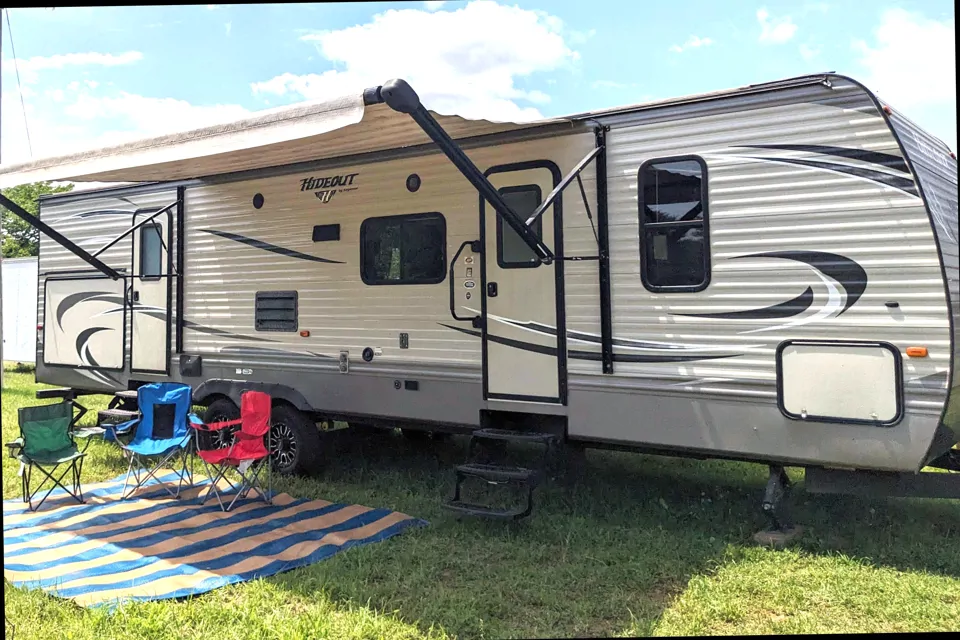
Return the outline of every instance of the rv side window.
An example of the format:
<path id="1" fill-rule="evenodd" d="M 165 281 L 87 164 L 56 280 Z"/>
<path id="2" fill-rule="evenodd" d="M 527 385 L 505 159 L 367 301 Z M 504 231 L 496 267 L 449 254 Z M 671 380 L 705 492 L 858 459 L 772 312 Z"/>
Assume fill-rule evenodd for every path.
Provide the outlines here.
<path id="1" fill-rule="evenodd" d="M 368 285 L 422 284 L 435 284 L 444 281 L 446 269 L 446 228 L 444 216 L 440 212 L 370 218 L 364 220 L 360 228 L 361 278 Z"/>
<path id="2" fill-rule="evenodd" d="M 162 273 L 162 258 L 161 225 L 151 224 L 140 228 L 140 278 L 160 277 Z"/>
<path id="3" fill-rule="evenodd" d="M 540 266 L 540 261 L 529 246 L 525 244 L 516 231 L 508 224 L 504 224 L 502 217 L 494 213 L 497 217 L 497 263 L 502 268 L 534 268 Z M 499 192 L 508 206 L 524 220 L 530 216 L 542 202 L 542 194 L 538 185 L 524 185 L 500 188 Z M 538 238 L 542 240 L 542 215 L 534 223 L 531 228 Z"/>
<path id="4" fill-rule="evenodd" d="M 706 182 L 706 165 L 700 157 L 691 156 L 650 160 L 641 165 L 639 172 L 640 236 L 641 277 L 645 287 L 652 291 L 701 291 L 708 285 L 710 276 Z"/>

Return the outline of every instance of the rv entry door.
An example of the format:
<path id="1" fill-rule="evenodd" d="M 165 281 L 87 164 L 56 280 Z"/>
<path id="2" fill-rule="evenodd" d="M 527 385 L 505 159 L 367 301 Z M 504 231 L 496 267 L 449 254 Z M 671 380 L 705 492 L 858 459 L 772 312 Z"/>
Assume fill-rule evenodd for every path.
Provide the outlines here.
<path id="1" fill-rule="evenodd" d="M 490 205 L 483 202 L 481 216 L 484 234 L 483 315 L 484 398 L 555 403 L 565 403 L 565 334 L 562 325 L 562 263 L 544 264 Z M 491 169 L 486 174 L 513 211 L 526 221 L 562 178 L 554 164 L 545 162 L 532 162 Z M 559 200 L 531 225 L 533 230 L 556 255 L 561 256 L 559 228 Z"/>
<path id="2" fill-rule="evenodd" d="M 173 214 L 161 214 L 132 233 L 132 276 L 129 280 L 126 292 L 128 306 L 131 310 L 131 372 L 138 372 L 167 374 L 169 366 L 170 330 L 170 293 L 172 262 L 170 252 L 172 236 L 171 231 Z M 159 209 L 142 209 L 134 213 L 133 225 L 143 221 Z"/>

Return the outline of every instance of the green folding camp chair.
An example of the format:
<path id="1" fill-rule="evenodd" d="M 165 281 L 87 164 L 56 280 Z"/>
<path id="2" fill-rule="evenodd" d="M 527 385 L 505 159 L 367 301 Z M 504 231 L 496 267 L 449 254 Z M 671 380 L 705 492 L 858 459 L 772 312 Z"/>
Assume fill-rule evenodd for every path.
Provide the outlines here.
<path id="1" fill-rule="evenodd" d="M 21 463 L 20 472 L 24 498 L 31 511 L 35 511 L 58 486 L 83 504 L 80 477 L 84 455 L 78 450 L 71 429 L 86 412 L 85 408 L 68 400 L 55 404 L 20 408 L 18 414 L 21 437 L 7 445 L 11 456 L 19 459 Z M 47 479 L 54 483 L 35 507 L 32 500 L 40 491 Z M 31 475 L 34 468 L 38 469 L 43 476 L 37 486 L 31 491 Z M 63 481 L 69 472 L 73 490 L 64 485 Z M 65 467 L 59 477 L 55 475 L 60 467 Z M 77 415 L 72 415 L 75 406 L 81 410 Z"/>

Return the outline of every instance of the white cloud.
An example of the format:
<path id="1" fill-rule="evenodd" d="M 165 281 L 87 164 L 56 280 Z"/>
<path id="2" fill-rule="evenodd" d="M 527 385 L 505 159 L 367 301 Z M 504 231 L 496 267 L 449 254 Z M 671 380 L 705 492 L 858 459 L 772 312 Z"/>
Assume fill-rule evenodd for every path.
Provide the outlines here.
<path id="1" fill-rule="evenodd" d="M 955 24 L 953 20 L 938 21 L 900 9 L 890 9 L 883 12 L 879 26 L 875 31 L 873 45 L 861 40 L 855 40 L 851 47 L 859 55 L 858 62 L 865 73 L 859 78 L 884 101 L 896 108 L 906 110 L 909 117 L 956 149 L 956 61 Z"/>
<path id="2" fill-rule="evenodd" d="M 225 23 L 226 36 L 230 37 L 232 26 L 232 22 L 229 22 Z"/>
<path id="3" fill-rule="evenodd" d="M 38 56 L 25 59 L 9 60 L 3 61 L 3 68 L 9 70 L 19 69 L 23 83 L 36 83 L 38 79 L 38 72 L 43 70 L 62 69 L 69 66 L 117 66 L 135 63 L 143 58 L 143 54 L 137 51 L 129 51 L 121 54 L 98 53 L 94 52 L 82 53 L 60 54 L 46 57 Z"/>
<path id="4" fill-rule="evenodd" d="M 761 8 L 756 13 L 757 19 L 761 27 L 761 33 L 759 37 L 759 42 L 766 44 L 782 44 L 787 42 L 792 39 L 797 30 L 797 25 L 793 23 L 791 17 L 787 16 L 779 18 L 771 18 L 769 13 L 766 8 Z"/>
<path id="5" fill-rule="evenodd" d="M 799 50 L 801 57 L 806 61 L 810 61 L 819 56 L 822 50 L 820 47 L 816 47 L 805 43 L 800 45 Z"/>
<path id="6" fill-rule="evenodd" d="M 429 11 L 435 11 L 440 9 L 446 2 L 443 0 L 428 0 L 423 2 L 425 8 Z"/>
<path id="7" fill-rule="evenodd" d="M 692 48 L 704 47 L 713 44 L 713 40 L 708 37 L 701 38 L 695 35 L 691 35 L 683 45 L 672 45 L 669 50 L 672 52 L 679 53 Z"/>
<path id="8" fill-rule="evenodd" d="M 17 118 L 4 118 L 2 124 L 2 156 L 4 165 L 29 160 L 31 146 L 33 158 L 59 155 L 76 151 L 117 144 L 139 138 L 201 127 L 237 119 L 250 115 L 249 111 L 239 105 L 193 105 L 183 100 L 150 97 L 124 92 L 114 92 L 107 96 L 95 95 L 79 82 L 73 81 L 65 89 L 50 89 L 45 92 L 46 99 L 37 105 L 44 108 L 40 112 L 31 101 L 26 103 L 31 143 L 28 148 L 19 100 L 12 93 L 3 95 L 3 113 L 18 114 Z"/>
<path id="9" fill-rule="evenodd" d="M 427 107 L 436 111 L 497 120 L 527 120 L 542 117 L 537 108 L 518 105 L 516 101 L 525 100 L 541 104 L 550 98 L 542 92 L 517 87 L 517 81 L 535 74 L 571 66 L 580 56 L 566 44 L 570 34 L 559 19 L 544 12 L 525 10 L 515 6 L 505 6 L 489 0 L 478 0 L 454 11 L 429 12 L 417 9 L 390 10 L 374 16 L 371 22 L 335 31 L 320 32 L 303 36 L 301 40 L 314 43 L 320 55 L 339 67 L 319 74 L 295 75 L 288 72 L 250 86 L 256 94 L 284 95 L 311 99 L 335 96 L 378 85 L 393 77 L 409 81 Z"/>

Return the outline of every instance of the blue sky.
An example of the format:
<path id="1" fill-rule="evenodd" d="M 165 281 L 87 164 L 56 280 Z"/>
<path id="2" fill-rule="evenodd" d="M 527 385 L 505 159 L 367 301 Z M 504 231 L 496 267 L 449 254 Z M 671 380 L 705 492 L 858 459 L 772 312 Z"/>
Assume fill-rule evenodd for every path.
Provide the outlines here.
<path id="1" fill-rule="evenodd" d="M 0 160 L 13 162 L 234 119 L 265 108 L 357 90 L 399 76 L 407 78 L 432 110 L 493 119 L 530 119 L 703 92 L 828 70 L 848 74 L 866 83 L 884 99 L 956 149 L 955 17 L 953 3 L 945 0 L 814 1 L 707 1 L 659 2 L 632 0 L 477 0 L 473 2 L 404 2 L 232 5 L 199 5 L 9 10 L 17 62 L 15 66 L 7 24 L 3 24 Z M 28 124 L 25 128 L 15 70 L 19 71 Z"/>

